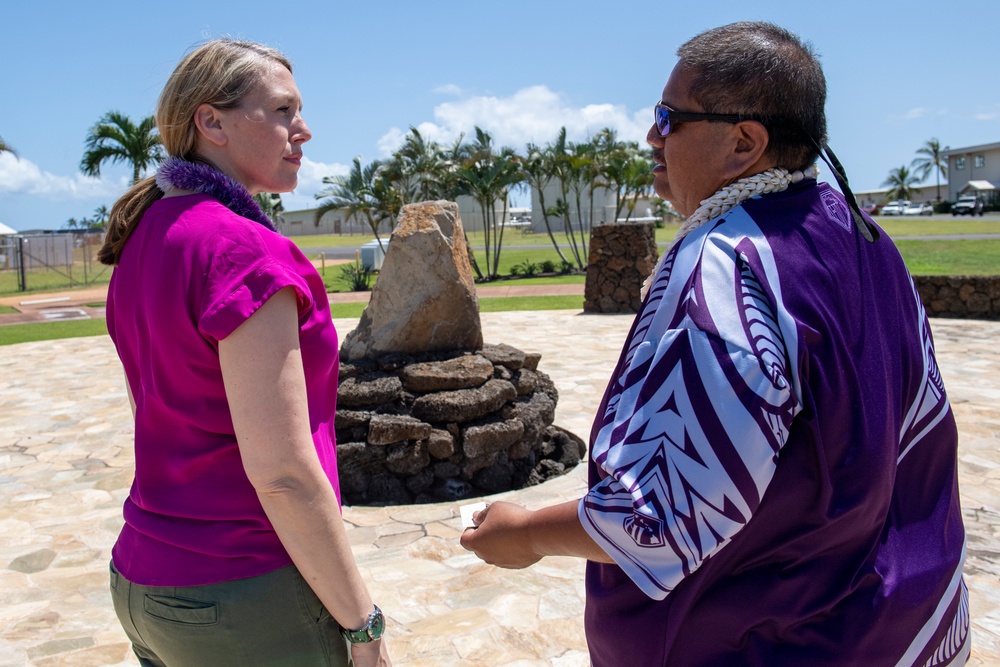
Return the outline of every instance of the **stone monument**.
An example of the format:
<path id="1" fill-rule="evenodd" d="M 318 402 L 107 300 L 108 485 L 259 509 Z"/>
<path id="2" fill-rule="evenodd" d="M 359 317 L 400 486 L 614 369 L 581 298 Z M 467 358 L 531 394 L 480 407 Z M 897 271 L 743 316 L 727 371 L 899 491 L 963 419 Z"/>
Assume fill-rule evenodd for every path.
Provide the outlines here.
<path id="1" fill-rule="evenodd" d="M 655 239 L 655 229 L 652 223 L 614 223 L 594 227 L 592 232 L 585 287 L 584 311 L 590 313 L 636 313 L 641 305 L 640 289 L 643 283 L 655 267 L 659 255 Z"/>
<path id="2" fill-rule="evenodd" d="M 483 345 L 478 303 L 463 229 L 456 204 L 440 200 L 404 206 L 388 246 L 379 276 L 357 329 L 347 335 L 342 345 L 336 424 L 338 462 L 343 499 L 346 504 L 395 504 L 457 500 L 535 484 L 575 466 L 586 452 L 582 440 L 552 424 L 558 393 L 548 376 L 538 370 L 540 355 L 526 353 L 504 344 Z"/>

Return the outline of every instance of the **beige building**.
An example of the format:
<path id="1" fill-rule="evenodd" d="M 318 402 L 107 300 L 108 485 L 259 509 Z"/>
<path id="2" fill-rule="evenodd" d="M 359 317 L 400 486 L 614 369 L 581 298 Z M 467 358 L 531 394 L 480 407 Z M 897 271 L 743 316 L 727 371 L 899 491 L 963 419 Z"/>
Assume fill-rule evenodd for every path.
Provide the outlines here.
<path id="1" fill-rule="evenodd" d="M 357 235 L 372 238 L 372 232 L 364 216 L 360 214 L 355 216 L 348 216 L 345 208 L 327 212 L 317 223 L 315 218 L 317 208 L 293 211 L 285 211 L 281 215 L 282 220 L 277 223 L 278 231 L 285 236 L 319 235 L 324 234 L 347 235 Z M 483 231 L 483 216 L 479 205 L 472 197 L 460 196 L 456 199 L 464 229 L 468 231 Z M 379 229 L 379 235 L 386 238 L 393 232 L 384 221 Z M 512 218 L 519 210 L 508 207 L 507 219 Z M 502 211 L 502 201 L 497 204 L 498 216 Z"/>
<path id="2" fill-rule="evenodd" d="M 997 190 L 1000 186 L 1000 142 L 960 148 L 947 149 L 942 152 L 948 163 L 948 199 L 954 202 L 960 194 L 976 191 L 988 202 L 995 201 L 998 195 Z"/>
<path id="3" fill-rule="evenodd" d="M 862 207 L 869 207 L 873 205 L 883 205 L 889 202 L 888 188 L 875 189 L 877 190 L 854 191 L 857 202 Z M 937 200 L 937 183 L 919 185 L 911 189 L 912 193 L 909 201 L 920 203 L 927 202 L 934 204 Z M 940 186 L 941 200 L 948 200 L 948 185 L 946 181 L 942 181 Z"/>

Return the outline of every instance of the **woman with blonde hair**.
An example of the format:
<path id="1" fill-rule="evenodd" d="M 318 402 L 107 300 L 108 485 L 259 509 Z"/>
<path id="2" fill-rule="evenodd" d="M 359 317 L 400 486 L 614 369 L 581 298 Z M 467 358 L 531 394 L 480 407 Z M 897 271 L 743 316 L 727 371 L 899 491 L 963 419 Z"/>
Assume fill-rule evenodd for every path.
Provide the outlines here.
<path id="1" fill-rule="evenodd" d="M 286 192 L 295 188 L 304 143 L 311 138 L 289 61 L 278 51 L 250 42 L 219 38 L 195 49 L 177 66 L 160 95 L 156 119 L 168 156 L 154 177 L 139 182 L 114 205 L 100 260 L 115 266 L 107 302 L 107 325 L 124 367 L 135 421 L 135 479 L 124 507 L 125 524 L 112 552 L 111 587 L 116 612 L 142 665 L 348 665 L 390 665 L 382 637 L 384 621 L 355 564 L 341 518 L 334 427 L 339 348 L 323 281 L 298 248 L 280 235 L 253 199 L 254 194 Z"/>

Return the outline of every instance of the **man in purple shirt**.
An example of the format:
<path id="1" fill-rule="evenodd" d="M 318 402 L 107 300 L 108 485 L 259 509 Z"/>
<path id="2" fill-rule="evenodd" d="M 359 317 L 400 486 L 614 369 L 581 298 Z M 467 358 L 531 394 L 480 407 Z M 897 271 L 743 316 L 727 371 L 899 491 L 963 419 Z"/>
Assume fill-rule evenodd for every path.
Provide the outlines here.
<path id="1" fill-rule="evenodd" d="M 963 665 L 969 654 L 968 597 L 962 577 L 965 543 L 957 483 L 957 430 L 934 357 L 930 328 L 918 295 L 896 248 L 857 207 L 840 166 L 826 145 L 825 80 L 815 55 L 796 36 L 768 23 L 739 23 L 708 31 L 686 43 L 663 91 L 647 140 L 653 148 L 655 190 L 688 218 L 655 271 L 597 415 L 590 440 L 589 492 L 580 500 L 532 512 L 508 503 L 495 503 L 475 517 L 477 528 L 466 530 L 461 543 L 486 561 L 502 567 L 525 567 L 547 555 L 574 555 L 588 558 L 586 628 L 594 666 L 727 665 Z M 848 197 L 816 181 L 816 159 L 824 159 Z"/>

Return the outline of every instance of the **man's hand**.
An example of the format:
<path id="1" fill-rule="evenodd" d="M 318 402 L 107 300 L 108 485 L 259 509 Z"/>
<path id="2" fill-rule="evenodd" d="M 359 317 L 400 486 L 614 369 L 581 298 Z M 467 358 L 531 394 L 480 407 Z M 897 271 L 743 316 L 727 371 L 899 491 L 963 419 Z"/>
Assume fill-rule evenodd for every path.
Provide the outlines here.
<path id="1" fill-rule="evenodd" d="M 465 529 L 460 541 L 464 548 L 473 552 L 486 563 L 508 569 L 519 569 L 527 567 L 539 561 L 542 555 L 535 552 L 532 547 L 529 532 L 529 525 L 533 512 L 514 504 L 506 502 L 495 502 L 473 515 L 473 519 L 477 527 Z"/>

